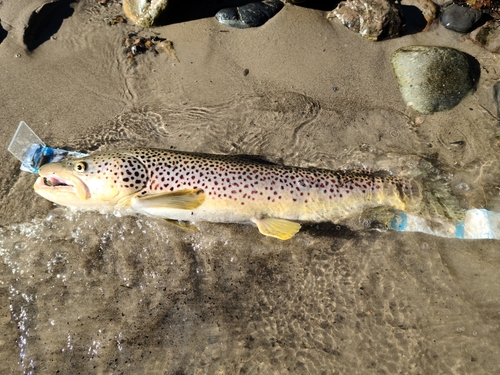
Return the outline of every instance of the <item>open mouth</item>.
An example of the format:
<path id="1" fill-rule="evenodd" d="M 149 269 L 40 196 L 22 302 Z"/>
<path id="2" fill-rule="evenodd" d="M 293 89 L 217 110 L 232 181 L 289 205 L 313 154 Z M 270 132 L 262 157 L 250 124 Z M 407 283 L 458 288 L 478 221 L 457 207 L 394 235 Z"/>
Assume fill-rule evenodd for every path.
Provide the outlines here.
<path id="1" fill-rule="evenodd" d="M 57 177 L 58 176 L 53 176 L 51 177 L 43 177 L 43 182 L 45 186 L 52 187 L 62 187 L 64 186 L 73 187 L 73 186 L 69 181 L 63 180 Z"/>
<path id="2" fill-rule="evenodd" d="M 42 166 L 39 170 L 39 177 L 35 183 L 34 188 L 40 194 L 46 197 L 50 196 L 54 197 L 59 196 L 63 196 L 76 195 L 81 200 L 86 200 L 90 197 L 90 193 L 85 183 L 71 172 L 66 170 L 60 163 L 50 163 Z"/>

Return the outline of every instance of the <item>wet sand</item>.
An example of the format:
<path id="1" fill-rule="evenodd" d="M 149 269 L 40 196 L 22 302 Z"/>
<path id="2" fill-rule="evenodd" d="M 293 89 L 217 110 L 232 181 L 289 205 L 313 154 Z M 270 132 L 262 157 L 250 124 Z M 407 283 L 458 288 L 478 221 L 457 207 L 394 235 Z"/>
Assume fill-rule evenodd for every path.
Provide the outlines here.
<path id="1" fill-rule="evenodd" d="M 254 226 L 199 223 L 197 232 L 186 231 L 153 218 L 104 216 L 94 213 L 77 213 L 44 200 L 33 192 L 34 175 L 19 171 L 19 163 L 6 149 L 19 121 L 25 120 L 49 146 L 91 151 L 130 146 L 159 147 L 198 152 L 260 155 L 272 161 L 292 165 L 332 168 L 368 167 L 398 174 L 410 173 L 423 159 L 448 179 L 450 187 L 466 208 L 485 208 L 500 212 L 498 125 L 491 87 L 500 77 L 498 58 L 465 38 L 442 27 L 375 44 L 325 18 L 325 11 L 289 5 L 259 29 L 229 30 L 211 17 L 189 19 L 148 30 L 124 23 L 109 24 L 122 10 L 116 1 L 105 7 L 93 1 L 81 1 L 58 11 L 66 17 L 47 41 L 22 40 L 29 17 L 44 1 L 0 3 L 0 22 L 7 35 L 0 43 L 3 151 L 0 155 L 0 254 L 3 261 L 0 271 L 0 373 L 259 373 L 389 374 L 457 373 L 490 374 L 498 372 L 500 290 L 498 241 L 444 239 L 421 234 L 353 230 L 343 225 L 324 224 L 308 226 L 289 242 L 261 236 Z M 423 116 L 405 107 L 390 63 L 391 54 L 400 47 L 414 44 L 450 46 L 471 54 L 482 66 L 477 91 L 452 110 Z M 147 52 L 129 61 L 124 40 L 130 33 L 172 40 L 179 62 L 166 53 Z"/>

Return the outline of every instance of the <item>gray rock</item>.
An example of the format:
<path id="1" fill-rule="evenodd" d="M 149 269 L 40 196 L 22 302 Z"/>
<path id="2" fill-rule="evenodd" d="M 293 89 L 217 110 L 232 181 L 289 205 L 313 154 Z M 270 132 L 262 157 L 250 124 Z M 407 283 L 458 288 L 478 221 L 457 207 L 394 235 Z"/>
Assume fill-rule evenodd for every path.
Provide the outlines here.
<path id="1" fill-rule="evenodd" d="M 338 18 L 344 26 L 354 31 L 359 33 L 364 37 L 373 41 L 389 38 L 398 37 L 402 30 L 403 24 L 399 8 L 394 0 L 348 0 L 340 2 L 336 9 L 335 9 L 327 15 L 328 19 Z"/>
<path id="2" fill-rule="evenodd" d="M 475 30 L 470 34 L 472 41 L 480 45 L 484 48 L 490 52 L 500 54 L 500 20 L 493 20 L 489 21 L 482 26 Z"/>
<path id="3" fill-rule="evenodd" d="M 461 100 L 475 89 L 479 74 L 478 63 L 470 56 L 453 48 L 428 46 L 408 46 L 399 49 L 392 55 L 392 64 L 403 98 L 407 104 L 419 112 L 427 114 L 452 108 L 458 104 Z"/>
<path id="4" fill-rule="evenodd" d="M 237 28 L 248 28 L 261 26 L 281 10 L 284 5 L 280 0 L 266 0 L 261 2 L 254 2 L 239 7 L 225 8 L 216 13 L 216 19 L 221 23 L 227 26 Z"/>
<path id="5" fill-rule="evenodd" d="M 452 2 L 449 2 L 444 5 L 441 10 L 440 20 L 442 25 L 446 28 L 454 31 L 462 33 L 466 33 L 470 31 L 478 22 L 482 16 L 482 12 L 477 9 L 473 9 L 466 5 L 462 6 Z"/>

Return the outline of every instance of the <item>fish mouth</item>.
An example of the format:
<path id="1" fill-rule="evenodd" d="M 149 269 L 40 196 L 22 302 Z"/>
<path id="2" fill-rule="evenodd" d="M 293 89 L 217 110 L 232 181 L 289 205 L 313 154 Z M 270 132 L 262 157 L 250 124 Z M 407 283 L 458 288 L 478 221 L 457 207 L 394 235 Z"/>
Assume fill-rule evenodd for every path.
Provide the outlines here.
<path id="1" fill-rule="evenodd" d="M 90 198 L 90 193 L 88 188 L 83 181 L 65 168 L 59 163 L 50 163 L 42 166 L 39 170 L 39 176 L 34 185 L 34 190 L 39 194 L 50 200 L 54 201 L 64 199 L 64 197 L 71 198 L 77 197 L 81 200 L 86 200 Z"/>
<path id="2" fill-rule="evenodd" d="M 70 187 L 75 187 L 69 181 L 61 179 L 56 176 L 51 176 L 53 177 L 42 177 L 44 186 L 51 187 L 61 187 L 65 186 Z"/>

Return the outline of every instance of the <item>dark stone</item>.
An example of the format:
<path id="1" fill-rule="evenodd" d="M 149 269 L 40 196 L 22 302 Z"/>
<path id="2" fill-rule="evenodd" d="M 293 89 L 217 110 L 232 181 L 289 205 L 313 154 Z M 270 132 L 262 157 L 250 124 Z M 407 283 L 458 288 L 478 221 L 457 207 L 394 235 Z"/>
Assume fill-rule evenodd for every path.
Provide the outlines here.
<path id="1" fill-rule="evenodd" d="M 277 0 L 264 0 L 266 1 L 250 3 L 239 7 L 225 8 L 216 13 L 216 19 L 221 23 L 227 26 L 237 28 L 248 28 L 261 26 L 281 10 L 284 5 L 281 1 Z"/>
<path id="2" fill-rule="evenodd" d="M 444 27 L 451 30 L 462 33 L 466 33 L 472 30 L 474 26 L 480 21 L 482 14 L 480 10 L 469 8 L 471 7 L 464 5 L 464 6 L 453 3 L 447 3 L 442 7 L 440 19 L 441 22 Z"/>

